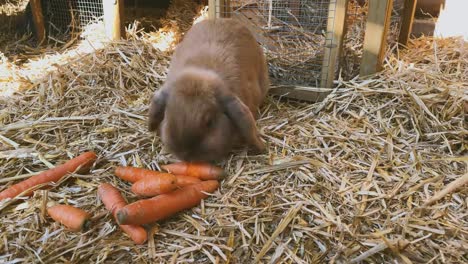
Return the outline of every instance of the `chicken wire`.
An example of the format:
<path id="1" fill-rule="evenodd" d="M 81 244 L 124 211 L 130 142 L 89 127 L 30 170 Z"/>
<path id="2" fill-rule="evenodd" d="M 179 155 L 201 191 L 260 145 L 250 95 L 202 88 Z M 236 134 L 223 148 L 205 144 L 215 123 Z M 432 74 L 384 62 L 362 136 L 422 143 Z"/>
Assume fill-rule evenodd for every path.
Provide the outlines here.
<path id="1" fill-rule="evenodd" d="M 264 49 L 269 65 L 270 75 L 274 83 L 280 85 L 291 85 L 321 87 L 322 69 L 328 67 L 328 59 L 324 64 L 325 44 L 330 40 L 326 38 L 330 36 L 327 31 L 327 21 L 334 18 L 336 0 L 295 0 L 291 1 L 277 0 L 262 0 L 258 1 L 246 0 L 238 0 L 224 1 L 217 1 L 216 10 L 217 15 L 224 17 L 231 17 L 237 19 L 251 28 Z"/>
<path id="2" fill-rule="evenodd" d="M 293 85 L 321 87 L 322 71 L 326 72 L 332 58 L 324 58 L 326 43 L 337 44 L 326 38 L 331 35 L 327 30 L 327 21 L 335 18 L 336 0 L 233 0 L 229 1 L 219 0 L 216 7 L 216 15 L 237 18 L 250 26 L 258 36 L 263 36 L 259 40 L 263 47 L 268 58 L 270 74 L 275 84 L 284 85 Z M 336 79 L 339 73 L 345 79 L 350 79 L 358 75 L 363 51 L 363 44 L 369 0 L 349 0 L 343 40 L 343 49 L 338 60 L 341 72 L 338 72 L 338 67 L 332 73 Z M 389 33 L 387 37 L 388 47 L 392 47 L 398 40 L 401 22 L 401 16 L 404 0 L 394 0 Z"/>
<path id="3" fill-rule="evenodd" d="M 57 39 L 64 39 L 77 36 L 87 24 L 103 17 L 103 9 L 102 0 L 49 0 L 47 1 L 42 1 L 43 14 L 46 28 L 49 37 Z"/>

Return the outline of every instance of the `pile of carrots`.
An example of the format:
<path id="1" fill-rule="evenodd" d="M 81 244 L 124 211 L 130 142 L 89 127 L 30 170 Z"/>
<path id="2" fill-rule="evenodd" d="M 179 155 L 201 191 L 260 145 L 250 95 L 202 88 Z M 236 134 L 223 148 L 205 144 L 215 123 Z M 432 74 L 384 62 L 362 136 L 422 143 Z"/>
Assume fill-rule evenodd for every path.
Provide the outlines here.
<path id="1" fill-rule="evenodd" d="M 213 193 L 219 186 L 219 180 L 224 176 L 224 172 L 221 168 L 205 163 L 197 163 L 179 162 L 161 166 L 166 172 L 155 171 L 136 167 L 116 167 L 114 174 L 121 179 L 132 183 L 131 191 L 140 198 L 135 202 L 128 204 L 118 189 L 108 182 L 100 184 L 97 191 L 98 196 L 106 208 L 112 215 L 123 231 L 137 244 L 143 244 L 147 239 L 147 233 L 142 225 L 168 218 L 179 212 L 199 205 L 202 200 L 208 197 L 208 193 Z M 5 199 L 20 196 L 30 196 L 35 188 L 42 184 L 57 182 L 69 173 L 82 173 L 88 171 L 97 159 L 97 155 L 91 151 L 82 154 L 60 165 L 31 177 L 8 188 L 0 193 L 0 201 Z M 58 204 L 50 207 L 46 210 L 51 218 L 67 227 L 69 230 L 77 232 L 87 227 L 90 223 L 91 215 L 82 209 L 67 205 Z"/>

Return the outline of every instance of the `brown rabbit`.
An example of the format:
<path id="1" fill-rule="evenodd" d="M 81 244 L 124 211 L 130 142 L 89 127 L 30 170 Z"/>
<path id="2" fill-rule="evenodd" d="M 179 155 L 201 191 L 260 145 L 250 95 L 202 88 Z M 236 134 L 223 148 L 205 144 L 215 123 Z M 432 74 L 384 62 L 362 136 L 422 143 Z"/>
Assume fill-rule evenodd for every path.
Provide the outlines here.
<path id="1" fill-rule="evenodd" d="M 194 25 L 185 35 L 181 43 L 177 46 L 173 55 L 166 81 L 160 89 L 156 91 L 152 99 L 149 110 L 149 131 L 159 131 L 163 144 L 178 158 L 185 161 L 217 161 L 225 158 L 233 148 L 245 144 L 252 147 L 257 153 L 264 152 L 267 146 L 261 141 L 257 128 L 255 120 L 258 116 L 258 108 L 262 103 L 269 89 L 269 81 L 267 63 L 262 50 L 249 30 L 232 19 L 218 19 L 214 20 L 205 20 Z"/>

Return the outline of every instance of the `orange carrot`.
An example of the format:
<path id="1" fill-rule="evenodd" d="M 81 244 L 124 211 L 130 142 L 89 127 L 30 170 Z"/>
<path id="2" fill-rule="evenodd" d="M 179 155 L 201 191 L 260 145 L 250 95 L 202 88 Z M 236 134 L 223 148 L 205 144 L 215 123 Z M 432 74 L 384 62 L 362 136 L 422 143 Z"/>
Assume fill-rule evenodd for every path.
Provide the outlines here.
<path id="1" fill-rule="evenodd" d="M 141 179 L 134 183 L 131 188 L 132 192 L 138 195 L 143 196 L 154 196 L 170 192 L 176 189 L 177 185 L 176 186 L 177 179 L 174 175 L 166 173 L 160 173 L 162 174 L 148 176 Z"/>
<path id="2" fill-rule="evenodd" d="M 96 159 L 97 157 L 94 152 L 90 151 L 91 152 L 86 152 L 62 164 L 48 170 L 42 172 L 25 180 L 11 186 L 5 190 L 0 193 L 0 200 L 8 198 L 13 198 L 32 187 L 42 184 L 52 182 L 56 182 L 69 173 L 77 172 L 81 173 L 89 169 Z M 32 195 L 32 191 L 31 191 L 23 195 L 28 196 Z"/>
<path id="3" fill-rule="evenodd" d="M 89 222 L 90 215 L 85 211 L 81 209 L 68 205 L 54 205 L 56 206 L 48 207 L 47 211 L 51 218 L 67 227 L 72 231 L 79 231 L 87 226 Z"/>
<path id="4" fill-rule="evenodd" d="M 207 194 L 202 192 L 212 193 L 220 186 L 217 180 L 209 180 L 207 181 L 203 181 L 197 184 L 190 185 L 174 191 L 170 193 L 160 195 L 149 199 L 137 201 L 128 205 L 117 211 L 117 220 L 119 224 L 146 224 L 167 218 L 183 210 L 197 206 L 201 201 L 207 197 Z"/>
<path id="5" fill-rule="evenodd" d="M 157 176 L 164 173 L 147 169 L 128 166 L 120 166 L 115 169 L 115 175 L 122 179 L 123 180 L 134 183 L 148 176 Z"/>
<path id="6" fill-rule="evenodd" d="M 208 163 L 200 162 L 180 162 L 161 166 L 162 168 L 170 173 L 177 175 L 184 175 L 198 178 L 202 180 L 218 180 L 225 176 L 223 169 L 212 165 Z"/>
<path id="7" fill-rule="evenodd" d="M 202 181 L 198 178 L 184 175 L 178 175 L 176 176 L 177 180 L 177 186 L 179 187 L 183 187 L 201 182 Z"/>
<path id="8" fill-rule="evenodd" d="M 127 204 L 120 192 L 112 185 L 108 183 L 102 183 L 98 188 L 98 195 L 105 206 L 112 214 L 116 220 L 116 211 L 126 206 Z M 147 239 L 147 234 L 146 230 L 142 227 L 137 225 L 119 225 L 122 230 L 137 244 L 143 244 Z"/>

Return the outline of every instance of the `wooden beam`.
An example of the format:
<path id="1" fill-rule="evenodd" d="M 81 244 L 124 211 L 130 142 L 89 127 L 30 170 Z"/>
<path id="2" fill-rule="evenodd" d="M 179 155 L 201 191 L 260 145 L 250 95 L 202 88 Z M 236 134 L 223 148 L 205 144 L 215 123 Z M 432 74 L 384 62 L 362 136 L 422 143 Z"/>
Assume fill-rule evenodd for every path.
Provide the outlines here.
<path id="1" fill-rule="evenodd" d="M 402 22 L 400 30 L 399 39 L 399 44 L 403 46 L 406 46 L 410 37 L 410 35 L 412 31 L 413 22 L 417 4 L 417 0 L 406 0 L 404 3 L 404 7 L 402 17 Z"/>
<path id="2" fill-rule="evenodd" d="M 335 77 L 335 72 L 338 59 L 342 49 L 345 27 L 347 8 L 348 4 L 348 0 L 336 0 L 336 2 L 330 1 L 329 8 L 329 12 L 328 16 L 325 49 L 322 67 L 321 80 L 321 87 L 332 88 L 333 86 L 333 81 Z"/>
<path id="3" fill-rule="evenodd" d="M 334 90 L 330 88 L 318 88 L 312 87 L 296 86 L 290 85 L 292 86 L 274 86 L 270 88 L 269 93 L 274 96 L 287 98 L 311 102 L 318 102 L 323 100 Z"/>
<path id="4" fill-rule="evenodd" d="M 208 18 L 211 19 L 215 19 L 216 17 L 216 7 L 218 0 L 209 0 L 208 7 Z"/>
<path id="5" fill-rule="evenodd" d="M 119 23 L 120 27 L 121 37 L 125 37 L 126 33 L 125 30 L 124 20 L 125 22 L 125 12 L 124 7 L 125 9 L 124 0 L 118 0 L 119 2 L 119 12 L 120 20 L 119 18 L 120 25 Z"/>
<path id="6" fill-rule="evenodd" d="M 36 38 L 40 46 L 45 40 L 46 34 L 45 30 L 45 26 L 42 8 L 41 4 L 41 0 L 31 0 L 30 2 L 33 22 L 36 34 Z"/>
<path id="7" fill-rule="evenodd" d="M 119 40 L 121 37 L 121 33 L 122 31 L 120 13 L 121 13 L 120 8 L 120 4 L 124 1 L 118 0 L 102 0 L 103 2 L 104 24 L 107 37 L 112 40 Z"/>
<path id="8" fill-rule="evenodd" d="M 360 76 L 365 76 L 375 74 L 381 70 L 386 48 L 386 40 L 387 34 L 390 24 L 391 13 L 393 6 L 393 0 L 369 0 L 369 7 L 364 40 L 363 49 L 363 53 L 360 70 Z"/>

